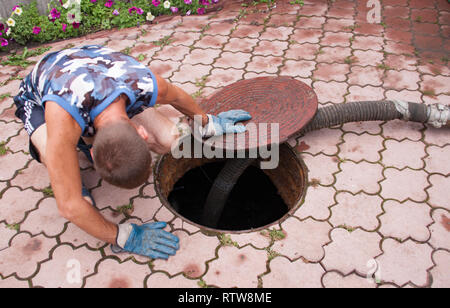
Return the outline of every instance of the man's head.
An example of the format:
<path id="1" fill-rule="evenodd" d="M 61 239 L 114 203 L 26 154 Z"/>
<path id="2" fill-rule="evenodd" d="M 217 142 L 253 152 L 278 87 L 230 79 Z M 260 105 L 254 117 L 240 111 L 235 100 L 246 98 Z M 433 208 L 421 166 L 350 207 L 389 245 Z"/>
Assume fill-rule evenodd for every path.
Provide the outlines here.
<path id="1" fill-rule="evenodd" d="M 99 128 L 96 134 L 93 146 L 93 154 L 95 167 L 100 176 L 110 184 L 124 188 L 130 189 L 138 187 L 146 181 L 150 175 L 151 169 L 151 157 L 148 146 L 141 133 L 137 127 L 130 121 L 123 120 L 110 123 Z"/>

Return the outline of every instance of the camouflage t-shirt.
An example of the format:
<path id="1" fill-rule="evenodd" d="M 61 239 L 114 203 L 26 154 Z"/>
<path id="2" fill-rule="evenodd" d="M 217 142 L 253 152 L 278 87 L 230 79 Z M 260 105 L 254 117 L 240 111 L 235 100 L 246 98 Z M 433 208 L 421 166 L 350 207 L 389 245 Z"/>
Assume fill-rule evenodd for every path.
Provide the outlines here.
<path id="1" fill-rule="evenodd" d="M 129 100 L 126 110 L 130 118 L 141 112 L 146 108 L 154 106 L 157 96 L 157 83 L 154 75 L 148 68 L 131 57 L 102 46 L 91 45 L 78 48 L 72 48 L 48 54 L 37 64 L 33 70 L 22 82 L 19 93 L 16 97 L 16 101 L 35 104 L 45 107 L 45 101 L 54 101 L 68 112 L 77 122 L 81 126 L 83 136 L 93 136 L 95 132 L 93 123 L 95 118 L 118 97 L 122 94 L 126 94 Z"/>

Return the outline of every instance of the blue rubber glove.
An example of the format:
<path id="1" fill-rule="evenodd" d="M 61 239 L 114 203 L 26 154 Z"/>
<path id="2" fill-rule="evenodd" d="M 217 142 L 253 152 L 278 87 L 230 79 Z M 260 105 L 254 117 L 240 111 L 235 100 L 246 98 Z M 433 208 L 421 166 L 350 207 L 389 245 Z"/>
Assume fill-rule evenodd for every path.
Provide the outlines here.
<path id="1" fill-rule="evenodd" d="M 123 248 L 124 251 L 148 257 L 154 259 L 167 259 L 171 256 L 176 254 L 176 252 L 179 248 L 179 239 L 174 235 L 162 229 L 168 225 L 164 222 L 158 222 L 154 223 L 150 223 L 139 226 L 135 224 L 127 225 L 119 225 L 118 244 L 120 248 L 120 239 L 125 237 L 129 234 L 128 238 Z M 118 252 L 116 247 L 113 251 Z"/>
<path id="2" fill-rule="evenodd" d="M 202 132 L 202 137 L 219 136 L 228 133 L 242 133 L 246 131 L 246 127 L 242 125 L 236 125 L 237 122 L 250 120 L 252 118 L 250 114 L 243 110 L 229 110 L 231 111 L 221 112 L 216 116 L 208 114 L 209 122 L 205 127 Z"/>

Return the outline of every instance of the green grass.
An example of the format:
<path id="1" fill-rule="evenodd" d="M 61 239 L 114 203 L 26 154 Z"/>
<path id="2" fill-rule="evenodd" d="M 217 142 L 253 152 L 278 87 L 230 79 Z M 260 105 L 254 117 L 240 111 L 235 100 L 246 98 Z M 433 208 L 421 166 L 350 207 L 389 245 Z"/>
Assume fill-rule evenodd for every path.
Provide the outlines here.
<path id="1" fill-rule="evenodd" d="M 167 36 L 166 36 L 157 41 L 153 41 L 153 43 L 154 45 L 163 47 L 172 43 L 175 40 L 172 40 L 170 35 L 169 35 Z"/>
<path id="2" fill-rule="evenodd" d="M 34 61 L 29 61 L 28 59 L 32 57 L 39 56 L 50 50 L 53 47 L 41 47 L 34 50 L 29 50 L 26 46 L 21 54 L 20 55 L 16 54 L 13 54 L 9 56 L 6 60 L 1 62 L 0 64 L 6 66 L 19 66 L 23 68 L 29 67 L 28 66 L 37 63 Z"/>
<path id="3" fill-rule="evenodd" d="M 54 195 L 54 193 L 51 187 L 52 186 L 47 186 L 49 187 L 44 188 L 42 191 L 46 197 L 53 197 Z"/>
<path id="4" fill-rule="evenodd" d="M 9 149 L 5 144 L 7 143 L 3 141 L 1 142 L 0 143 L 0 156 L 3 156 L 7 154 L 7 152 Z"/>

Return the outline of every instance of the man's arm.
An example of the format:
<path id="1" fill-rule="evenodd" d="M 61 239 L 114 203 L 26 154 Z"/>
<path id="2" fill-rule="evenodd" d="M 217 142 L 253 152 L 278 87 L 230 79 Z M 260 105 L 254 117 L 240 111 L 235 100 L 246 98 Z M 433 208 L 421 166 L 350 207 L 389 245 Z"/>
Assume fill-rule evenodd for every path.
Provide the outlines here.
<path id="1" fill-rule="evenodd" d="M 155 75 L 157 80 L 158 92 L 157 104 L 169 104 L 184 114 L 188 116 L 193 119 L 195 115 L 202 115 L 202 127 L 208 123 L 208 118 L 206 114 L 199 106 L 192 97 L 180 88 L 166 81 L 162 78 L 156 74 Z"/>
<path id="2" fill-rule="evenodd" d="M 45 154 L 46 158 L 46 163 L 50 178 L 51 183 L 60 214 L 67 219 L 89 234 L 101 240 L 112 244 L 116 244 L 116 238 L 118 230 L 116 225 L 108 221 L 90 204 L 82 197 L 81 175 L 79 169 L 78 157 L 76 149 L 77 143 L 81 134 L 81 129 L 74 119 L 61 107 L 55 102 L 48 101 L 46 104 L 45 116 L 47 127 L 47 142 Z"/>

